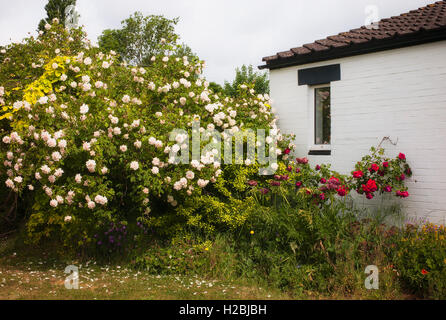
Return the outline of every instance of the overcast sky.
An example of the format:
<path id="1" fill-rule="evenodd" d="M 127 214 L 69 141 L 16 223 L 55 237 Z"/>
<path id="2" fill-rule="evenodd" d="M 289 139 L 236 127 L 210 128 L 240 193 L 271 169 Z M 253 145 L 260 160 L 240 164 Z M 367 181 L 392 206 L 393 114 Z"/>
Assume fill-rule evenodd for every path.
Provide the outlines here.
<path id="1" fill-rule="evenodd" d="M 236 67 L 246 64 L 261 65 L 263 57 L 298 46 L 364 25 L 367 17 L 365 10 L 368 5 L 375 5 L 378 9 L 379 18 L 385 18 L 403 13 L 434 2 L 433 0 L 275 0 L 127 0 L 77 0 L 77 10 L 81 15 L 80 24 L 84 25 L 90 39 L 95 42 L 103 29 L 120 27 L 120 22 L 136 11 L 140 11 L 144 14 L 160 14 L 170 18 L 179 17 L 180 21 L 176 29 L 182 41 L 189 45 L 207 65 L 205 72 L 208 80 L 220 83 L 234 78 Z M 28 32 L 34 32 L 41 18 L 46 16 L 44 9 L 47 0 L 0 0 L 0 46 L 26 38 Z"/>

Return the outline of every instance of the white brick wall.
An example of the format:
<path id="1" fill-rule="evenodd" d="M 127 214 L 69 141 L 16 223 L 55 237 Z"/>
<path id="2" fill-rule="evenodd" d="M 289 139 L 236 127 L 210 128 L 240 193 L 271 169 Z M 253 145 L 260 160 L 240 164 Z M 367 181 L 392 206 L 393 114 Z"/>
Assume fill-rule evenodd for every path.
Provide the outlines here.
<path id="1" fill-rule="evenodd" d="M 349 174 L 357 161 L 386 136 L 398 142 L 397 146 L 384 142 L 388 156 L 396 156 L 400 151 L 405 153 L 414 173 L 408 184 L 410 197 L 402 201 L 404 212 L 411 216 L 425 217 L 434 222 L 446 224 L 446 41 L 439 42 L 339 59 L 274 70 L 270 72 L 271 94 L 274 101 L 274 106 L 280 118 L 279 125 L 284 133 L 296 133 L 297 156 L 308 156 L 309 147 L 313 138 L 313 97 L 312 88 L 308 86 L 297 86 L 297 71 L 301 69 L 338 63 L 341 65 L 341 80 L 331 83 L 332 106 L 332 156 L 309 156 L 311 163 L 331 163 L 333 169 Z"/>

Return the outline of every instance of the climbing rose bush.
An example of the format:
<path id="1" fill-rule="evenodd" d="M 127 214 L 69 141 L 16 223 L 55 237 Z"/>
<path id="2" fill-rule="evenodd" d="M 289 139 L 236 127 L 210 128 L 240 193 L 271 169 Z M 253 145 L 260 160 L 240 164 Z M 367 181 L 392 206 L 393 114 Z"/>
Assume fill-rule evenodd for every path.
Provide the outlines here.
<path id="1" fill-rule="evenodd" d="M 5 186 L 17 194 L 32 193 L 34 198 L 27 225 L 29 237 L 36 242 L 43 237 L 60 236 L 68 246 L 83 246 L 98 243 L 93 236 L 111 223 L 139 222 L 167 233 L 174 232 L 187 225 L 212 230 L 219 225 L 234 227 L 242 224 L 254 200 L 239 198 L 245 187 L 245 180 L 225 180 L 222 175 L 233 175 L 235 167 L 221 165 L 214 150 L 203 152 L 200 161 L 192 161 L 188 164 L 176 164 L 170 152 L 189 152 L 188 147 L 194 121 L 201 121 L 199 131 L 208 141 L 202 138 L 202 147 L 208 144 L 211 137 L 208 131 L 229 129 L 232 134 L 248 129 L 264 129 L 279 141 L 268 150 L 277 154 L 280 162 L 285 156 L 280 150 L 294 146 L 278 131 L 268 95 L 258 95 L 248 86 L 242 85 L 237 99 L 214 94 L 202 74 L 204 63 L 200 61 L 189 61 L 187 57 L 178 57 L 173 54 L 174 44 L 165 43 L 165 56 L 153 57 L 150 67 L 134 67 L 119 63 L 114 52 L 102 53 L 82 37 L 71 38 L 70 33 L 79 34 L 79 30 L 69 31 L 54 23 L 47 32 L 34 41 L 42 44 L 47 50 L 39 54 L 35 63 L 28 61 L 26 67 L 33 70 L 34 81 L 12 90 L 0 84 L 3 126 L 9 128 L 2 133 L 2 161 Z M 258 172 L 260 166 L 256 162 L 242 168 L 239 177 Z M 8 56 L 8 47 L 4 59 L 8 70 L 18 55 Z M 70 49 L 66 49 L 58 39 L 69 39 Z M 170 134 L 175 129 L 183 129 L 182 133 Z M 231 192 L 241 186 L 239 194 Z"/>
<path id="2" fill-rule="evenodd" d="M 356 164 L 355 169 L 350 175 L 344 175 L 332 170 L 330 165 L 317 165 L 312 168 L 307 158 L 290 159 L 282 162 L 276 175 L 263 179 L 253 179 L 247 182 L 254 193 L 259 195 L 258 199 L 261 204 L 271 203 L 272 200 L 276 200 L 278 196 L 285 200 L 288 205 L 292 200 L 316 207 L 344 198 L 353 191 L 372 200 L 377 194 L 394 193 L 395 197 L 405 198 L 409 196 L 405 182 L 407 177 L 412 176 L 412 172 L 403 153 L 392 159 L 384 156 L 385 152 L 383 148 L 371 148 L 370 154 L 365 156 Z M 285 155 L 291 150 L 284 150 Z"/>

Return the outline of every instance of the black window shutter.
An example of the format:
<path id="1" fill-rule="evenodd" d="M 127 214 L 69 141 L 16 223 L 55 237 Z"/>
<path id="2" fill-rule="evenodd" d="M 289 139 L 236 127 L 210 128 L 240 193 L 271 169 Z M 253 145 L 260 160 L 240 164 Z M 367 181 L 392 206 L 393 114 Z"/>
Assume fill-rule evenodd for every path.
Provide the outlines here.
<path id="1" fill-rule="evenodd" d="M 299 86 L 306 85 L 314 85 L 325 84 L 329 83 L 333 81 L 337 81 L 341 80 L 341 73 L 340 64 L 333 64 L 335 65 L 330 65 L 319 67 L 310 68 L 298 70 L 298 82 Z"/>

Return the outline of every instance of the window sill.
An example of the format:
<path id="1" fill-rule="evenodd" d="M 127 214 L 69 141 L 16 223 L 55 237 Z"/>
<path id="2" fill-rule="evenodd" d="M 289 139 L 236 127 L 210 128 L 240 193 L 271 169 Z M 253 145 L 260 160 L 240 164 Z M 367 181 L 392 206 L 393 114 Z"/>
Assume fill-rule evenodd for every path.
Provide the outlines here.
<path id="1" fill-rule="evenodd" d="M 331 154 L 331 150 L 310 150 L 308 154 L 308 155 L 317 156 L 330 156 Z"/>

